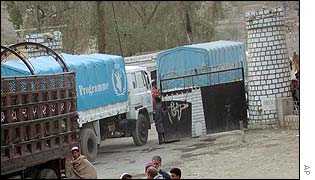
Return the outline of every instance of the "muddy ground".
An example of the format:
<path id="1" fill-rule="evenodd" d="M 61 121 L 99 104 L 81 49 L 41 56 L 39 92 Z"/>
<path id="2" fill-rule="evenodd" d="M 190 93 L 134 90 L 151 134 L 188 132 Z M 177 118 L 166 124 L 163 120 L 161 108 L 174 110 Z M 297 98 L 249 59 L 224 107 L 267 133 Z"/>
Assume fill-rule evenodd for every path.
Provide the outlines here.
<path id="1" fill-rule="evenodd" d="M 154 127 L 149 131 L 149 138 L 147 144 L 143 146 L 135 146 L 131 138 L 122 138 L 103 141 L 96 160 L 92 163 L 97 167 L 98 178 L 107 179 L 118 178 L 123 172 L 127 172 L 131 174 L 136 178 L 144 179 L 144 165 L 151 160 L 151 156 L 158 155 L 162 156 L 162 169 L 168 172 L 173 167 L 179 167 L 182 171 L 182 178 L 194 179 L 197 178 L 225 178 L 229 179 L 236 178 L 255 178 L 266 179 L 281 178 L 285 179 L 292 178 L 299 178 L 299 132 L 295 130 L 274 129 L 260 130 L 246 130 L 245 135 L 245 143 L 242 142 L 240 130 L 233 131 L 208 135 L 197 138 L 187 138 L 179 141 L 161 145 L 158 145 L 157 136 Z"/>

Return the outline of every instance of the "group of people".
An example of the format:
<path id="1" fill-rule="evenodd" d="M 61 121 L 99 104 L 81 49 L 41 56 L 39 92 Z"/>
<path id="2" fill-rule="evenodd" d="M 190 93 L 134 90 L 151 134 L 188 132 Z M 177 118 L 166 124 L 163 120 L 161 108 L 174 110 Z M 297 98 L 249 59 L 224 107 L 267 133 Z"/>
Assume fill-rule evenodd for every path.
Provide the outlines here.
<path id="1" fill-rule="evenodd" d="M 84 155 L 81 155 L 79 148 L 75 146 L 71 150 L 72 155 L 73 159 L 71 162 L 72 168 L 70 174 L 71 174 L 69 178 L 76 179 L 97 179 L 97 174 L 96 167 L 90 162 L 87 159 Z M 157 155 L 152 157 L 152 161 L 146 164 L 145 167 L 145 171 L 146 179 L 181 179 L 181 171 L 180 169 L 175 167 L 170 170 L 170 174 L 166 172 L 161 169 L 162 159 L 161 157 Z M 128 173 L 123 173 L 120 177 L 120 179 L 130 179 L 134 176 Z"/>
<path id="2" fill-rule="evenodd" d="M 145 165 L 145 171 L 146 179 L 181 179 L 181 171 L 180 169 L 175 167 L 170 170 L 170 174 L 166 172 L 161 169 L 162 158 L 159 156 L 153 156 L 152 159 L 152 161 L 146 164 Z M 120 177 L 120 179 L 132 179 L 133 176 L 131 174 L 127 173 L 123 173 Z"/>

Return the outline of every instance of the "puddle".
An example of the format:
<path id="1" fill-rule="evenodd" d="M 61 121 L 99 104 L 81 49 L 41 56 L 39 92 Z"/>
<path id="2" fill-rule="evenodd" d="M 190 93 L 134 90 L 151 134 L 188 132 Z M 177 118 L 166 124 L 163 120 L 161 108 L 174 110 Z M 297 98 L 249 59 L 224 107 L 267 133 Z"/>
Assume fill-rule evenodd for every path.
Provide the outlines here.
<path id="1" fill-rule="evenodd" d="M 264 146 L 267 148 L 269 148 L 280 145 L 278 144 L 268 144 Z"/>
<path id="2" fill-rule="evenodd" d="M 150 147 L 150 148 L 143 149 L 140 151 L 145 152 L 151 152 L 159 149 L 163 149 L 166 147 L 153 147 L 155 148 Z"/>
<path id="3" fill-rule="evenodd" d="M 175 148 L 172 150 L 178 150 L 184 152 L 188 152 L 193 151 L 199 149 L 205 148 L 208 147 L 209 143 L 198 143 L 190 145 L 189 145 L 185 147 L 181 148 Z"/>
<path id="4" fill-rule="evenodd" d="M 135 160 L 131 160 L 130 159 L 129 164 L 132 164 L 136 162 Z"/>
<path id="5" fill-rule="evenodd" d="M 206 152 L 195 154 L 190 153 L 186 153 L 182 155 L 181 156 L 182 159 L 193 158 L 191 157 L 196 157 L 204 155 L 214 155 L 219 154 L 219 151 L 209 151 L 211 152 Z M 189 159 L 192 160 L 194 159 Z"/>
<path id="6" fill-rule="evenodd" d="M 216 139 L 217 138 L 210 137 L 209 138 L 200 140 L 200 141 L 211 142 L 215 141 Z"/>
<path id="7" fill-rule="evenodd" d="M 163 149 L 166 147 L 147 147 L 149 148 L 141 149 L 136 149 L 130 150 L 132 149 L 122 151 L 120 150 L 104 151 L 99 151 L 98 154 L 109 154 L 118 153 L 133 152 L 138 152 L 136 151 L 143 152 L 151 152 L 159 149 Z"/>
<path id="8" fill-rule="evenodd" d="M 122 151 L 118 150 L 108 151 L 99 151 L 98 154 L 104 154 L 115 153 L 128 152 L 132 152 L 141 151 L 141 149 L 133 149 L 135 150 Z"/>

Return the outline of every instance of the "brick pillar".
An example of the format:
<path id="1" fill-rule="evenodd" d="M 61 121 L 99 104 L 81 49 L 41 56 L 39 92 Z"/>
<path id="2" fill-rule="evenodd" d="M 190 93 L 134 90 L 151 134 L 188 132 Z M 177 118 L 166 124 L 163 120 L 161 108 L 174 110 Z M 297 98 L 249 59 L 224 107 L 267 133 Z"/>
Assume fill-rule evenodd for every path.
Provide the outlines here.
<path id="1" fill-rule="evenodd" d="M 255 11 L 247 12 L 245 16 L 246 18 L 247 37 L 248 49 L 248 84 L 249 118 L 248 128 L 260 128 L 277 126 L 278 124 L 276 99 L 282 97 L 291 97 L 290 86 L 290 67 L 286 44 L 286 41 L 284 31 L 284 13 L 283 8 L 279 7 L 274 9 L 264 9 Z"/>

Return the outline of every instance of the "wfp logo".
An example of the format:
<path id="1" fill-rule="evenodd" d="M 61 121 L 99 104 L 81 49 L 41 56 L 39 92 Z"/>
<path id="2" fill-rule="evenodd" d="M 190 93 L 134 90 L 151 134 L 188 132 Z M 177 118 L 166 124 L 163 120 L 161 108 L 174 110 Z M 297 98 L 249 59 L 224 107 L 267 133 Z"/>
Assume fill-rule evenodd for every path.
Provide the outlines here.
<path id="1" fill-rule="evenodd" d="M 123 70 L 123 69 L 120 68 L 120 64 L 115 64 L 112 73 L 112 80 L 113 88 L 115 92 L 116 95 L 119 96 L 125 95 L 127 87 L 125 86 L 127 85 L 126 80 L 126 76 Z"/>

